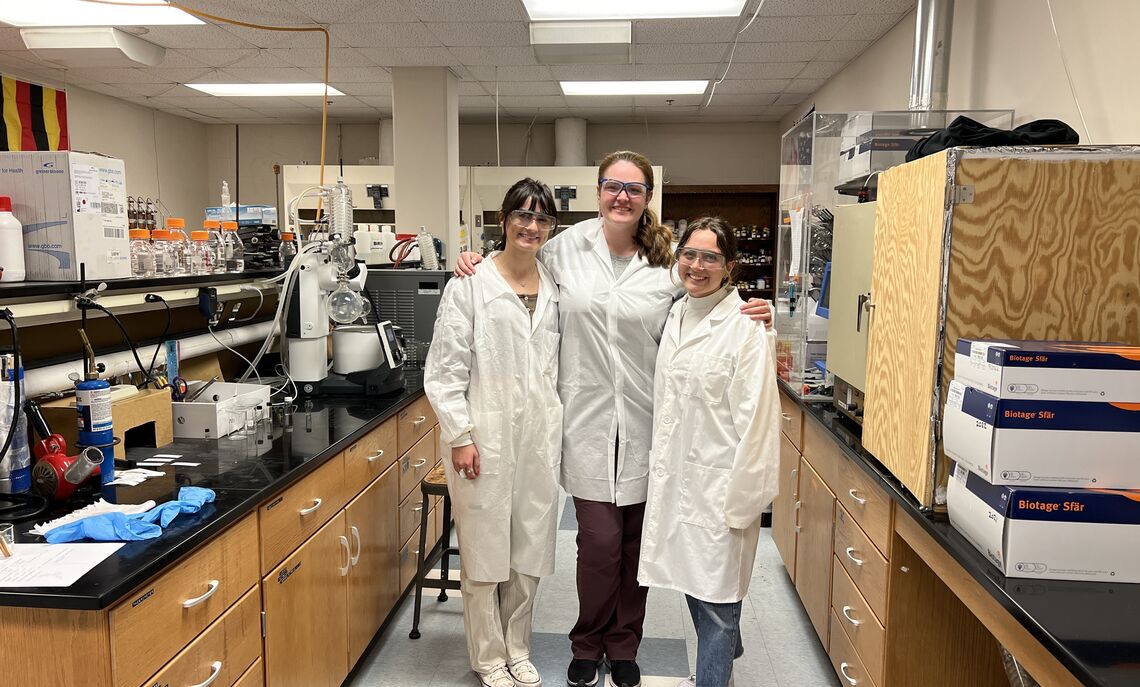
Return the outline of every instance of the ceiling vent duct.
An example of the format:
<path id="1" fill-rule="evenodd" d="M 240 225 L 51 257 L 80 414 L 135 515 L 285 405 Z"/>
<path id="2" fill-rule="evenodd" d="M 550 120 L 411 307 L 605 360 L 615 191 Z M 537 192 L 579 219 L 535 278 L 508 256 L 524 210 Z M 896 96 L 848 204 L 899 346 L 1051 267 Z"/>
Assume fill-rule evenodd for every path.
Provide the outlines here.
<path id="1" fill-rule="evenodd" d="M 954 0 L 917 0 L 914 52 L 908 109 L 912 111 L 944 110 L 946 106 L 950 50 L 954 8 Z"/>
<path id="2" fill-rule="evenodd" d="M 631 53 L 632 25 L 630 21 L 585 21 L 581 22 L 531 22 L 530 27 L 531 44 L 537 61 L 543 64 L 629 64 Z"/>
<path id="3" fill-rule="evenodd" d="M 162 62 L 165 55 L 165 48 L 113 27 L 62 27 L 58 28 L 24 28 L 19 31 L 26 47 L 41 59 L 73 68 L 93 68 L 155 66 Z"/>

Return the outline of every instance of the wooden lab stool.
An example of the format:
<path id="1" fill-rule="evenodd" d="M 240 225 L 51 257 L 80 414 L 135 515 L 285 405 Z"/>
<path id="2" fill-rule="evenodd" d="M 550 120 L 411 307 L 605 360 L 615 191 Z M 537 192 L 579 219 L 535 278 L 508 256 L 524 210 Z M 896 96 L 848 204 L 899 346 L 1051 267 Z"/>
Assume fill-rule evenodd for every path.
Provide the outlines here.
<path id="1" fill-rule="evenodd" d="M 418 639 L 421 635 L 418 629 L 421 612 L 422 592 L 424 588 L 439 589 L 438 601 L 443 602 L 448 599 L 446 589 L 460 589 L 460 580 L 449 580 L 450 556 L 459 556 L 459 548 L 450 546 L 451 540 L 452 507 L 447 488 L 445 468 L 442 463 L 426 476 L 421 483 L 422 501 L 418 559 L 413 620 L 413 627 L 409 634 L 411 639 Z M 426 548 L 427 538 L 430 496 L 443 496 L 443 522 L 440 542 L 428 553 Z M 427 575 L 437 561 L 442 559 L 440 579 L 427 579 Z"/>

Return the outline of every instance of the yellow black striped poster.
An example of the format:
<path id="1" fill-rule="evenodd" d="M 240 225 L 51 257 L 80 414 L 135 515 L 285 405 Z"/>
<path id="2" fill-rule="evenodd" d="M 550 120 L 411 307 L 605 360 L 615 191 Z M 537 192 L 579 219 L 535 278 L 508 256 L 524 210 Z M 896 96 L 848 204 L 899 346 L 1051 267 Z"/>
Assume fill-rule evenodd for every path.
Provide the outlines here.
<path id="1" fill-rule="evenodd" d="M 52 151 L 69 149 L 65 92 L 1 75 L 2 95 L 0 99 L 0 151 Z"/>

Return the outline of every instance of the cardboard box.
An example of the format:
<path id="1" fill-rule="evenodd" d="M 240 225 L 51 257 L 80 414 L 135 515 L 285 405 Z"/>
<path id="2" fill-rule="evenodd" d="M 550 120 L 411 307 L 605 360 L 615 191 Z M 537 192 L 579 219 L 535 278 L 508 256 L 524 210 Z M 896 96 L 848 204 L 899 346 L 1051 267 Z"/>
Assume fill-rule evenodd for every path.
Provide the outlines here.
<path id="1" fill-rule="evenodd" d="M 1140 491 L 1122 491 L 1030 488 L 992 485 L 960 465 L 955 464 L 948 488 L 948 507 L 951 524 L 1008 577 L 1091 581 L 1140 582 Z"/>
<path id="2" fill-rule="evenodd" d="M 114 448 L 115 459 L 125 459 L 127 449 L 138 447 L 151 447 L 160 448 L 173 442 L 171 411 L 171 396 L 169 390 L 144 389 L 132 396 L 112 401 L 113 436 L 121 441 Z M 49 402 L 41 406 L 41 410 L 51 429 L 65 438 L 70 449 L 74 450 L 77 438 L 77 420 L 74 396 Z"/>
<path id="3" fill-rule="evenodd" d="M 73 281 L 79 279 L 79 264 L 84 262 L 88 279 L 126 278 L 131 276 L 126 208 L 125 169 L 122 160 L 89 153 L 61 151 L 57 152 L 0 152 L 0 189 L 12 198 L 13 212 L 24 228 L 26 280 Z"/>
<path id="4" fill-rule="evenodd" d="M 1133 405 L 1074 401 L 1000 399 L 956 381 L 950 383 L 943 424 L 944 449 L 948 457 L 994 484 L 1078 488 L 1088 487 L 1130 489 L 1140 488 L 1140 404 Z"/>
<path id="5" fill-rule="evenodd" d="M 1115 343 L 1042 341 L 980 340 L 960 338 L 956 345 L 954 377 L 963 383 L 1003 399 L 1075 400 L 1128 403 L 1140 403 L 1140 346 Z"/>

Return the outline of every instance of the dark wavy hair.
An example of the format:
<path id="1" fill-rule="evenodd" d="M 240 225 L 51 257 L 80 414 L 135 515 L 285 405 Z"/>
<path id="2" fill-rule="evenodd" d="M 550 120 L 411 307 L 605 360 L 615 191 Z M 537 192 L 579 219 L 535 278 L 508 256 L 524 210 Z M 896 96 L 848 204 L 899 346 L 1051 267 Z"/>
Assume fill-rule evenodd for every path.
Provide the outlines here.
<path id="1" fill-rule="evenodd" d="M 524 208 L 533 200 L 532 207 L 534 211 L 554 216 L 557 225 L 558 211 L 551 189 L 541 182 L 528 177 L 517 182 L 508 190 L 503 199 L 498 215 L 498 221 L 504 235 L 494 249 L 500 251 L 505 250 L 506 232 L 506 222 L 511 212 Z"/>

